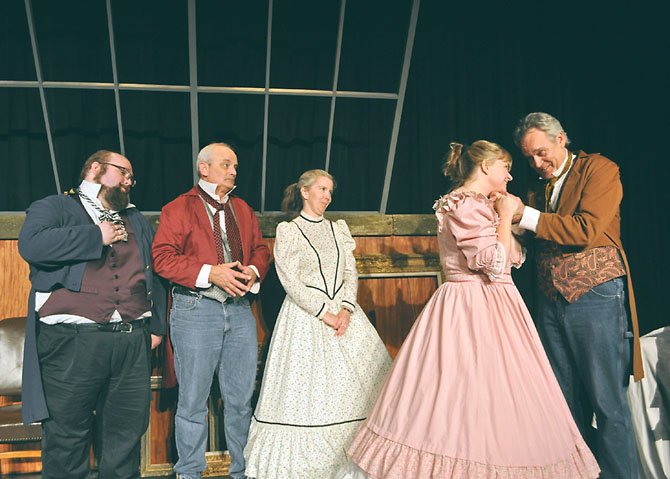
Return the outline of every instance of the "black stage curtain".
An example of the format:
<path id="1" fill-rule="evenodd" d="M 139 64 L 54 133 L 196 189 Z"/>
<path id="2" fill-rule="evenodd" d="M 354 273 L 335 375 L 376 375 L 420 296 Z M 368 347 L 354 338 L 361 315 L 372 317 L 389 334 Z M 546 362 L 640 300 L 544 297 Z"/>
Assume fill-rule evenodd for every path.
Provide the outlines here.
<path id="1" fill-rule="evenodd" d="M 450 188 L 440 173 L 442 159 L 453 139 L 466 143 L 483 138 L 500 143 L 514 155 L 512 193 L 522 194 L 533 174 L 511 141 L 515 122 L 529 111 L 548 111 L 561 120 L 576 148 L 604 154 L 620 165 L 625 196 L 622 206 L 622 235 L 632 268 L 643 332 L 668 324 L 668 312 L 660 299 L 669 287 L 670 259 L 660 243 L 668 215 L 665 197 L 666 141 L 670 41 L 664 23 L 670 14 L 667 1 L 565 3 L 469 1 L 422 0 L 386 213 L 431 213 L 432 201 Z M 212 141 L 228 141 L 237 148 L 240 160 L 239 192 L 255 209 L 278 210 L 282 189 L 307 168 L 325 167 L 330 101 L 328 97 L 272 96 L 269 101 L 267 174 L 264 205 L 261 187 L 264 97 L 202 93 L 197 97 L 200 146 Z M 126 153 L 134 165 L 139 183 L 132 200 L 145 211 L 155 211 L 193 184 L 190 103 L 188 92 L 122 92 L 120 98 Z M 112 1 L 119 78 L 121 82 L 187 85 L 189 81 L 187 0 Z M 329 166 L 338 183 L 332 210 L 379 211 L 395 105 L 391 100 L 337 99 Z M 198 0 L 198 77 L 200 85 L 265 87 L 267 0 L 229 1 Z M 112 82 L 104 0 L 32 1 L 44 80 Z M 347 1 L 338 87 L 345 90 L 394 92 L 398 88 L 411 2 L 407 0 Z M 274 0 L 270 87 L 331 89 L 340 1 Z M 38 90 L 0 87 L 0 211 L 21 211 L 33 200 L 56 192 Z M 111 91 L 48 89 L 45 94 L 62 190 L 75 185 L 82 161 L 95 149 L 120 149 L 115 102 Z M 23 0 L 0 1 L 0 80 L 36 80 Z M 532 266 L 516 272 L 517 282 L 532 309 Z"/>
<path id="2" fill-rule="evenodd" d="M 560 119 L 572 141 L 571 147 L 604 154 L 619 164 L 625 194 L 621 209 L 623 242 L 631 265 L 642 333 L 670 324 L 670 315 L 660 298 L 668 291 L 670 262 L 661 242 L 667 221 L 665 140 L 668 122 L 670 71 L 666 59 L 670 41 L 663 25 L 669 11 L 667 2 L 656 1 L 639 4 L 628 2 L 595 2 L 579 5 L 561 4 L 485 2 L 454 2 L 424 1 L 421 6 L 415 49 L 389 200 L 389 213 L 429 213 L 434 199 L 450 188 L 439 172 L 443 157 L 453 139 L 466 143 L 485 138 L 505 146 L 514 156 L 512 192 L 522 196 L 533 174 L 513 143 L 512 132 L 517 120 L 530 111 L 546 111 Z M 532 289 L 533 268 L 528 266 L 515 272 L 515 279 L 530 307 L 534 307 Z"/>

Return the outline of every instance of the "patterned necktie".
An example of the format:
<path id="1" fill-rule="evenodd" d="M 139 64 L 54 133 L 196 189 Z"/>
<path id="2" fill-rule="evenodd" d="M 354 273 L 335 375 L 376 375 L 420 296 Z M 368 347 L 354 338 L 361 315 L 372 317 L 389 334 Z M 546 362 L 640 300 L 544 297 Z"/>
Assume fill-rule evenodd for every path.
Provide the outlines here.
<path id="1" fill-rule="evenodd" d="M 225 259 L 220 221 L 220 213 L 223 209 L 225 215 L 224 219 L 229 246 L 231 251 L 232 261 L 238 261 L 242 262 L 242 248 L 239 230 L 230 205 L 230 200 L 223 204 L 215 200 L 210 196 L 198 185 L 199 194 L 205 202 L 214 208 L 215 212 L 213 216 L 213 232 L 216 248 L 217 256 L 217 260 L 219 264 L 225 263 Z"/>
<path id="2" fill-rule="evenodd" d="M 93 200 L 78 188 L 76 191 L 79 197 L 85 201 L 97 212 L 98 216 L 99 222 L 109 222 L 114 224 L 120 226 L 123 231 L 122 241 L 127 242 L 128 240 L 128 235 L 125 224 L 118 212 L 114 212 L 108 209 L 102 208 L 96 204 Z"/>
<path id="3" fill-rule="evenodd" d="M 243 251 L 240 233 L 231 204 L 230 198 L 223 206 L 225 215 L 225 224 L 228 241 L 231 251 L 232 261 L 238 261 L 243 264 Z"/>
<path id="4" fill-rule="evenodd" d="M 568 158 L 567 163 L 560 174 L 558 176 L 554 176 L 549 180 L 545 186 L 545 212 L 550 212 L 551 198 L 555 185 L 559 179 L 565 175 L 569 170 L 571 166 L 572 162 L 572 154 L 568 150 Z"/>

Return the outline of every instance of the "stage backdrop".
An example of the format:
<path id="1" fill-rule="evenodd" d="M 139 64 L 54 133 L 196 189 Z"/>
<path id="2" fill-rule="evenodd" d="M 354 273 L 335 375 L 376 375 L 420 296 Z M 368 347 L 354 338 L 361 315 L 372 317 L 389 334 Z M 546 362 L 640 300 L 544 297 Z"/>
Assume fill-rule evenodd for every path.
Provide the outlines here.
<path id="1" fill-rule="evenodd" d="M 238 192 L 260 213 L 278 210 L 282 189 L 307 168 L 327 168 L 339 181 L 331 210 L 415 214 L 429 213 L 434 199 L 450 187 L 440 174 L 440 164 L 450 141 L 472 142 L 483 137 L 500 143 L 514 154 L 512 192 L 521 194 L 532 173 L 512 143 L 511 132 L 517 120 L 529 111 L 548 111 L 561 119 L 575 147 L 609 156 L 621 166 L 625 195 L 622 210 L 624 243 L 631 262 L 643 333 L 669 323 L 667 310 L 660 299 L 667 289 L 670 261 L 661 241 L 666 217 L 666 142 L 670 41 L 664 27 L 669 12 L 667 0 L 643 2 L 562 2 L 550 8 L 539 2 L 446 2 L 442 0 L 144 0 L 140 2 L 125 0 L 2 0 L 0 10 L 0 211 L 23 211 L 33 200 L 76 185 L 81 164 L 90 153 L 101 148 L 123 151 L 133 163 L 138 181 L 132 200 L 145 211 L 155 211 L 193 184 L 193 153 L 209 141 L 228 141 L 237 148 L 240 164 Z M 531 266 L 516 274 L 517 281 L 532 310 Z"/>

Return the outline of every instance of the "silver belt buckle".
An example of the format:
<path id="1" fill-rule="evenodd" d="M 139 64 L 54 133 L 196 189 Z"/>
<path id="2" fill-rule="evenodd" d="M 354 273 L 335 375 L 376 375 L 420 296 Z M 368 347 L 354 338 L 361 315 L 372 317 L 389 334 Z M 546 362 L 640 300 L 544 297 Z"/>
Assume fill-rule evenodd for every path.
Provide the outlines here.
<path id="1" fill-rule="evenodd" d="M 122 333 L 132 333 L 133 329 L 133 327 L 132 323 L 126 323 L 129 327 L 130 328 L 126 330 L 124 329 L 121 330 Z"/>

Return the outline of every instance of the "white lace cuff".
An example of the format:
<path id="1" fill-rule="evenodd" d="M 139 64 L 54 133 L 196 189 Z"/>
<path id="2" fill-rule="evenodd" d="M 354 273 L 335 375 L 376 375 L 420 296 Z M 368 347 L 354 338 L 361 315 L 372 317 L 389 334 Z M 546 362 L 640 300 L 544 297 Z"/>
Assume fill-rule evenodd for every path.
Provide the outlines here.
<path id="1" fill-rule="evenodd" d="M 490 267 L 486 268 L 485 272 L 490 280 L 493 281 L 500 279 L 505 270 L 506 262 L 507 258 L 503 244 L 497 241 L 496 245 L 493 261 Z"/>

